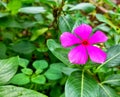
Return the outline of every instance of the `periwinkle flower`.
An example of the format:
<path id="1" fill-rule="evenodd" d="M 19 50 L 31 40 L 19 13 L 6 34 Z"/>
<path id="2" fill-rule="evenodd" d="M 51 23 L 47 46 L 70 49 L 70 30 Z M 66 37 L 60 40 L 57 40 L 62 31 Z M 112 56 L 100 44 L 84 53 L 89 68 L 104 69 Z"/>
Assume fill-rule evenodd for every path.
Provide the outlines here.
<path id="1" fill-rule="evenodd" d="M 87 24 L 81 24 L 81 25 L 75 28 L 73 32 L 75 33 L 65 32 L 60 36 L 60 40 L 63 47 L 68 48 L 66 47 L 76 46 L 69 52 L 68 56 L 68 60 L 69 59 L 71 63 L 76 64 L 85 64 L 87 62 L 88 58 L 88 55 L 92 61 L 96 63 L 102 63 L 106 60 L 107 54 L 99 48 L 97 46 L 93 46 L 95 45 L 93 44 L 100 43 L 107 41 L 108 38 L 107 37 L 103 32 L 98 30 L 99 31 L 97 31 L 93 34 L 91 36 L 92 31 L 92 27 Z"/>

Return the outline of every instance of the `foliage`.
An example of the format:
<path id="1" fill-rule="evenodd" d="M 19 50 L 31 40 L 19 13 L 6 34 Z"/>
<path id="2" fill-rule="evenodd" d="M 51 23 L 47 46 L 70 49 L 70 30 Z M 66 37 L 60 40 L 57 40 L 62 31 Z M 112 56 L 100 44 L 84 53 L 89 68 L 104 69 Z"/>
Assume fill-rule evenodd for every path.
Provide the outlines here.
<path id="1" fill-rule="evenodd" d="M 120 97 L 120 27 L 119 29 L 120 23 L 120 11 L 119 0 L 0 0 L 0 97 L 62 97 Z M 89 60 L 85 65 L 77 65 L 70 63 L 67 56 L 70 50 L 68 47 L 67 49 L 62 47 L 59 40 L 60 35 L 64 32 L 72 32 L 73 34 L 73 29 L 83 23 L 90 24 L 93 28 L 93 33 L 97 30 L 102 30 L 108 37 L 108 41 L 104 44 L 100 43 L 98 46 L 107 52 L 107 59 L 104 63 L 100 64 L 93 63 Z"/>

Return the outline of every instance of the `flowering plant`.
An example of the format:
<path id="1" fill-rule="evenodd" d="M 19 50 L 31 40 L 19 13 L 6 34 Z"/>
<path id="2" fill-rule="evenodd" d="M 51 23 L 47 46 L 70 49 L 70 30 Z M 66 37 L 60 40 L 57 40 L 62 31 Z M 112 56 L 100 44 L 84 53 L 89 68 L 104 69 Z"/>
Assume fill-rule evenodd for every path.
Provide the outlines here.
<path id="1" fill-rule="evenodd" d="M 106 53 L 97 47 L 95 46 L 91 46 L 97 43 L 104 42 L 107 40 L 107 36 L 101 31 L 96 31 L 95 34 L 91 35 L 93 36 L 90 35 L 92 31 L 92 30 L 91 26 L 90 26 L 86 24 L 81 24 L 81 25 L 77 27 L 74 29 L 74 33 L 73 34 L 69 32 L 64 32 L 61 36 L 60 38 L 62 46 L 65 47 L 69 47 L 74 45 L 78 45 L 70 51 L 68 55 L 68 57 L 71 63 L 76 64 L 85 64 L 88 58 L 88 54 L 89 55 L 91 60 L 94 62 L 99 63 L 103 63 L 106 59 L 107 56 Z"/>

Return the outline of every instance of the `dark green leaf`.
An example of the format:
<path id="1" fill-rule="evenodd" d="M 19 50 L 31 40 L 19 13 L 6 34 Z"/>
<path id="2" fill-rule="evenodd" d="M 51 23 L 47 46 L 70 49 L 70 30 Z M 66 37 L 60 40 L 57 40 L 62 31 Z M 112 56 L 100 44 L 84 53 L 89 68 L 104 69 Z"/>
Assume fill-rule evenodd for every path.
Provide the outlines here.
<path id="1" fill-rule="evenodd" d="M 55 56 L 65 64 L 68 65 L 72 65 L 69 61 L 67 57 L 68 51 L 68 49 L 65 49 L 60 46 L 60 44 L 56 43 L 54 40 L 50 39 L 47 41 L 47 45 L 49 49 L 54 55 Z"/>
<path id="2" fill-rule="evenodd" d="M 102 83 L 102 84 L 105 83 L 109 84 L 113 86 L 120 86 L 120 74 L 114 74 L 107 76 L 103 82 Z"/>
<path id="3" fill-rule="evenodd" d="M 26 89 L 21 87 L 11 86 L 13 85 L 9 85 L 5 86 L 0 86 L 0 97 L 47 97 L 47 96 L 41 93 L 37 92 L 33 90 Z"/>
<path id="4" fill-rule="evenodd" d="M 61 16 L 59 19 L 59 28 L 62 33 L 65 32 L 71 32 L 73 27 L 74 22 L 70 15 L 65 15 L 67 16 Z"/>
<path id="5" fill-rule="evenodd" d="M 18 53 L 27 54 L 31 53 L 35 50 L 35 46 L 31 43 L 28 41 L 20 41 L 16 43 L 12 46 L 12 48 L 13 50 Z"/>
<path id="6" fill-rule="evenodd" d="M 66 66 L 62 63 L 52 63 L 54 64 L 50 64 L 50 68 L 56 70 L 60 72 L 62 72 L 62 69 Z"/>
<path id="7" fill-rule="evenodd" d="M 117 46 L 114 46 L 108 49 L 107 54 L 107 60 L 105 66 L 112 67 L 120 65 L 120 45 L 115 45 Z"/>
<path id="8" fill-rule="evenodd" d="M 49 69 L 45 72 L 45 76 L 49 79 L 52 80 L 56 80 L 62 78 L 62 73 L 58 71 L 51 68 Z"/>
<path id="9" fill-rule="evenodd" d="M 7 48 L 5 44 L 1 42 L 0 43 L 0 58 L 6 58 L 6 54 Z"/>
<path id="10" fill-rule="evenodd" d="M 18 66 L 18 57 L 12 57 L 12 58 L 1 60 L 0 61 L 0 85 L 6 84 L 14 75 L 16 73 Z"/>
<path id="11" fill-rule="evenodd" d="M 95 78 L 94 80 L 90 75 L 86 74 L 83 72 L 75 72 L 73 73 L 72 73 L 70 77 L 68 79 L 65 86 L 65 97 L 105 97 L 103 96 L 99 96 L 99 87 L 96 81 L 95 82 Z"/>
<path id="12" fill-rule="evenodd" d="M 99 91 L 100 89 L 99 93 L 100 91 L 100 96 L 99 97 L 120 97 L 120 96 L 118 96 L 118 95 L 113 89 L 108 86 L 100 84 L 99 83 L 100 87 Z"/>

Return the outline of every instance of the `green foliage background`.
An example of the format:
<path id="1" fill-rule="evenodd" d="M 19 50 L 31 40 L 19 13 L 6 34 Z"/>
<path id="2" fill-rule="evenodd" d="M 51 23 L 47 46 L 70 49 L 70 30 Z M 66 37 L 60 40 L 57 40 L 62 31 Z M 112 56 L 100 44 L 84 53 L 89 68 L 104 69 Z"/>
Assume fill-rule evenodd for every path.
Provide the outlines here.
<path id="1" fill-rule="evenodd" d="M 115 0 L 0 0 L 0 97 L 120 97 L 120 27 L 120 8 L 119 1 Z M 70 49 L 63 48 L 60 44 L 59 37 L 62 33 L 67 31 L 72 33 L 74 28 L 83 23 L 90 24 L 93 28 L 93 33 L 97 30 L 101 30 L 109 37 L 108 41 L 104 44 L 99 44 L 98 46 L 107 52 L 107 60 L 102 64 L 96 64 L 89 61 L 83 66 L 79 65 L 71 64 L 68 59 L 67 55 Z"/>

